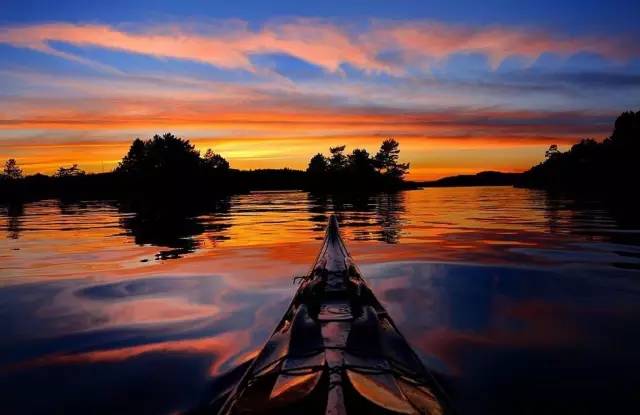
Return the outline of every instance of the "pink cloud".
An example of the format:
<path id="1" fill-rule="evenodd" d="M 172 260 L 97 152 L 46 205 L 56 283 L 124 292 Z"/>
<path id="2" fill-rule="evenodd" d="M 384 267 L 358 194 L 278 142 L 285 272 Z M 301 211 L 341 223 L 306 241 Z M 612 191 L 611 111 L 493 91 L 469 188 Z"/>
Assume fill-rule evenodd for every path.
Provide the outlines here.
<path id="1" fill-rule="evenodd" d="M 160 33 L 157 29 L 142 33 L 126 32 L 106 25 L 82 25 L 59 23 L 4 28 L 0 29 L 0 42 L 69 58 L 74 57 L 59 51 L 49 45 L 49 41 L 59 41 L 82 46 L 94 46 L 159 57 L 197 61 L 228 69 L 243 69 L 252 71 L 256 69 L 249 60 L 252 54 L 282 53 L 297 57 L 333 72 L 338 71 L 342 63 L 350 63 L 365 70 L 380 70 L 391 71 L 390 67 L 376 61 L 372 54 L 353 42 L 346 33 L 333 25 L 312 21 L 297 20 L 291 23 L 267 26 L 259 31 L 251 31 L 236 25 L 225 32 L 205 35 L 192 32 L 176 27 Z"/>
<path id="2" fill-rule="evenodd" d="M 400 51 L 407 62 L 417 63 L 431 59 L 442 59 L 454 53 L 479 53 L 487 56 L 492 66 L 496 67 L 508 56 L 519 56 L 534 59 L 546 52 L 567 56 L 579 52 L 592 52 L 611 58 L 622 59 L 637 54 L 638 50 L 626 48 L 624 42 L 612 38 L 600 37 L 569 37 L 531 29 L 517 29 L 497 26 L 481 28 L 450 25 L 433 22 L 413 22 L 401 23 L 377 23 L 364 41 L 379 50 L 384 49 Z"/>
<path id="3" fill-rule="evenodd" d="M 340 72 L 342 64 L 349 64 L 368 72 L 382 72 L 398 75 L 406 72 L 409 66 L 427 64 L 457 53 L 480 53 L 486 55 L 492 65 L 496 66 L 506 57 L 516 55 L 534 59 L 543 53 L 550 52 L 565 56 L 584 51 L 600 54 L 609 58 L 620 59 L 637 55 L 637 49 L 628 47 L 618 39 L 603 37 L 565 37 L 537 30 L 502 27 L 476 28 L 421 21 L 397 22 L 375 22 L 359 32 L 331 22 L 317 19 L 294 19 L 289 21 L 268 23 L 258 30 L 250 30 L 246 24 L 222 25 L 223 29 L 211 30 L 218 27 L 187 28 L 179 26 L 165 28 L 154 28 L 136 32 L 105 25 L 58 23 L 0 27 L 0 43 L 32 49 L 79 61 L 83 59 L 50 46 L 51 40 L 82 46 L 91 46 L 165 58 L 196 61 L 227 69 L 257 70 L 250 57 L 257 54 L 280 53 L 292 56 L 321 67 L 330 72 Z M 386 52 L 395 52 L 401 57 L 392 62 L 380 58 Z M 100 65 L 89 60 L 81 63 Z"/>

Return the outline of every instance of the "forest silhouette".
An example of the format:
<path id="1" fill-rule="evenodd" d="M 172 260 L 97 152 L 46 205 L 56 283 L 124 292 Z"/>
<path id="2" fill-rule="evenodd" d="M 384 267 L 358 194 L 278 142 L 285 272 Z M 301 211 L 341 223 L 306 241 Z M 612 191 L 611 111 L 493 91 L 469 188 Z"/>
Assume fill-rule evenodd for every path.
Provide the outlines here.
<path id="1" fill-rule="evenodd" d="M 560 190 L 608 192 L 631 191 L 630 186 L 637 182 L 640 170 L 640 112 L 629 111 L 623 113 L 617 117 L 612 134 L 607 138 L 600 142 L 593 139 L 584 139 L 572 146 L 568 152 L 560 152 L 556 145 L 551 145 L 545 154 L 546 160 L 522 174 L 518 184 L 522 186 Z"/>
<path id="2" fill-rule="evenodd" d="M 410 164 L 399 162 L 399 143 L 392 139 L 385 140 L 373 158 L 365 149 L 356 149 L 349 155 L 344 154 L 345 146 L 330 147 L 330 158 L 319 153 L 311 159 L 307 170 L 280 169 L 234 170 L 225 158 L 209 149 L 202 155 L 189 140 L 180 138 L 169 133 L 146 140 L 134 139 L 128 151 L 112 172 L 88 174 L 76 164 L 67 167 L 62 166 L 51 176 L 40 174 L 25 176 L 15 159 L 7 159 L 3 172 L 0 176 L 0 200 L 11 201 L 25 201 L 46 198 L 77 199 L 81 198 L 94 199 L 155 200 L 178 196 L 181 200 L 198 201 L 214 200 L 229 194 L 257 190 L 301 189 L 318 191 L 375 190 L 395 190 L 409 186 L 404 179 Z"/>
<path id="3" fill-rule="evenodd" d="M 278 169 L 242 170 L 233 169 L 224 157 L 209 149 L 202 155 L 189 141 L 169 133 L 146 140 L 136 139 L 113 172 L 88 174 L 76 164 L 67 167 L 61 166 L 53 176 L 38 174 L 25 176 L 16 159 L 6 160 L 0 179 L 0 201 L 25 201 L 45 198 L 151 200 L 178 196 L 184 200 L 213 200 L 230 194 L 258 190 L 302 189 L 317 192 L 354 192 L 389 191 L 426 186 L 512 185 L 555 190 L 603 193 L 621 193 L 629 190 L 629 184 L 638 178 L 638 157 L 640 153 L 640 112 L 628 111 L 617 117 L 612 134 L 601 142 L 591 139 L 583 139 L 566 152 L 559 151 L 557 145 L 551 145 L 545 154 L 545 160 L 524 173 L 481 172 L 475 175 L 454 176 L 431 182 L 418 183 L 404 180 L 409 168 L 409 163 L 401 163 L 399 143 L 391 137 L 383 141 L 377 153 L 371 156 L 366 149 L 355 149 L 347 154 L 345 145 L 329 147 L 329 155 L 318 153 L 311 158 L 306 170 Z"/>

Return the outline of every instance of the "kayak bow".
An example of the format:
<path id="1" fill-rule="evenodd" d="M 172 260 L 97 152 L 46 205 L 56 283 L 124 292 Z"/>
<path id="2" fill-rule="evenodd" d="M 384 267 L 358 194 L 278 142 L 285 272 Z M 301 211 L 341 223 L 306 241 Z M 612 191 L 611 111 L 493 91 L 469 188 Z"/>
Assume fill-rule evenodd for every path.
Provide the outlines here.
<path id="1" fill-rule="evenodd" d="M 269 339 L 221 408 L 220 414 L 266 413 L 343 415 L 355 413 L 394 414 L 422 414 L 437 415 L 446 413 L 442 393 L 435 380 L 400 333 L 384 308 L 376 298 L 351 258 L 339 233 L 337 218 L 331 215 L 322 248 L 309 274 L 302 278 L 302 282 L 287 311 Z"/>

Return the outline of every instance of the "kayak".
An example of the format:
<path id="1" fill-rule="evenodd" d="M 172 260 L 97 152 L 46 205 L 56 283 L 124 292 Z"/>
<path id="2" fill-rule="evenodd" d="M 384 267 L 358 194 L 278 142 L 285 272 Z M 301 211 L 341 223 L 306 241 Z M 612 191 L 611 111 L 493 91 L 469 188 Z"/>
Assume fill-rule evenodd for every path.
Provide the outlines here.
<path id="1" fill-rule="evenodd" d="M 436 415 L 449 413 L 444 394 L 436 381 L 398 330 L 388 313 L 376 298 L 349 254 L 339 232 L 337 218 L 331 215 L 322 247 L 309 274 L 299 278 L 300 286 L 286 312 L 271 336 L 230 394 L 220 410 L 219 414 L 315 414 L 338 415 L 370 413 L 375 414 L 423 414 Z"/>

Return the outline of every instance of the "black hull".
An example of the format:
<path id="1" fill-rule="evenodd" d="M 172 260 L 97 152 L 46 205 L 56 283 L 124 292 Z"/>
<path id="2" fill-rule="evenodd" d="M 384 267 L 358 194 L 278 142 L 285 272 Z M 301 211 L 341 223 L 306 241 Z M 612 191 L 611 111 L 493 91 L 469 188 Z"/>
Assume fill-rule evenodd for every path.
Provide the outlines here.
<path id="1" fill-rule="evenodd" d="M 265 414 L 326 414 L 337 415 L 361 413 L 384 414 L 439 414 L 450 413 L 444 404 L 444 396 L 434 379 L 400 333 L 384 308 L 376 298 L 352 260 L 340 235 L 336 218 L 331 216 L 322 248 L 309 274 L 304 278 L 287 311 L 267 342 L 220 410 L 220 414 L 260 413 Z"/>

